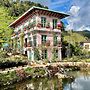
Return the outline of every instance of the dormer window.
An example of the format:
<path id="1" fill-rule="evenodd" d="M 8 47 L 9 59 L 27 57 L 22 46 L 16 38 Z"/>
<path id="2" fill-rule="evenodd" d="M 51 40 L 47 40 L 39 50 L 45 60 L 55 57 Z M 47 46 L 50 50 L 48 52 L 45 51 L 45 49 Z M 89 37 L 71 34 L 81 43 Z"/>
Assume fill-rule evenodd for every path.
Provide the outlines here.
<path id="1" fill-rule="evenodd" d="M 41 17 L 41 23 L 42 27 L 44 27 L 45 29 L 46 25 L 46 18 L 45 17 Z"/>
<path id="2" fill-rule="evenodd" d="M 57 19 L 53 19 L 53 29 L 56 29 L 57 27 Z"/>

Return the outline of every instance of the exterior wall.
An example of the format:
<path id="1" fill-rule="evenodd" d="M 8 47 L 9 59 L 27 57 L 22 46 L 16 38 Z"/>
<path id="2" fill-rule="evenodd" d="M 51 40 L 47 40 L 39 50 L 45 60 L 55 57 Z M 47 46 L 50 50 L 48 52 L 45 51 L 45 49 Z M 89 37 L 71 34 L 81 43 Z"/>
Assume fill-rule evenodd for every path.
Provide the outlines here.
<path id="1" fill-rule="evenodd" d="M 16 26 L 14 30 L 16 32 L 18 32 L 19 28 L 22 32 L 23 31 L 23 27 L 28 25 L 30 21 L 32 23 L 34 18 L 35 19 L 38 17 L 35 15 L 33 15 L 32 19 L 31 17 L 27 19 L 26 18 L 23 22 L 22 20 L 22 23 Z"/>
<path id="2" fill-rule="evenodd" d="M 42 15 L 37 15 L 36 19 L 37 18 L 36 20 L 38 21 L 36 22 L 41 21 L 41 17 L 46 17 L 46 22 L 49 22 L 50 24 L 51 29 L 53 26 L 53 24 L 52 20 L 54 19 L 57 19 L 57 22 L 60 22 L 60 19 L 55 17 L 48 16 Z"/>
<path id="3" fill-rule="evenodd" d="M 84 43 L 83 42 L 83 46 L 84 50 L 90 51 L 90 43 L 88 42 Z"/>
<path id="4" fill-rule="evenodd" d="M 43 32 L 39 32 L 38 34 L 37 32 L 37 44 L 41 44 L 41 36 L 43 35 L 47 35 L 47 40 L 51 41 L 50 42 L 50 46 L 53 46 L 53 34 L 51 33 L 45 32 L 41 33 Z M 55 35 L 59 37 L 57 38 L 59 42 L 60 40 L 61 42 L 61 33 Z"/>

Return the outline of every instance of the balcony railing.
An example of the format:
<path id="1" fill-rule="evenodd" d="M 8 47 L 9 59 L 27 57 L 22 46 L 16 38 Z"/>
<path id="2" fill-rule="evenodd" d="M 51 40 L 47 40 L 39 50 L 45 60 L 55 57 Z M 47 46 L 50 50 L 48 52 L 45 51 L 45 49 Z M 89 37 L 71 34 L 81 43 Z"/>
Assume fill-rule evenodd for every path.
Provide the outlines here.
<path id="1" fill-rule="evenodd" d="M 58 42 L 54 42 L 53 45 L 54 46 L 61 47 L 62 43 L 61 45 L 61 41 L 56 41 Z"/>
<path id="2" fill-rule="evenodd" d="M 50 40 L 46 40 L 48 41 L 42 41 L 42 45 L 45 46 L 50 46 Z"/>
<path id="3" fill-rule="evenodd" d="M 32 47 L 36 46 L 36 43 L 31 41 L 30 41 L 26 43 L 25 42 L 24 47 Z"/>

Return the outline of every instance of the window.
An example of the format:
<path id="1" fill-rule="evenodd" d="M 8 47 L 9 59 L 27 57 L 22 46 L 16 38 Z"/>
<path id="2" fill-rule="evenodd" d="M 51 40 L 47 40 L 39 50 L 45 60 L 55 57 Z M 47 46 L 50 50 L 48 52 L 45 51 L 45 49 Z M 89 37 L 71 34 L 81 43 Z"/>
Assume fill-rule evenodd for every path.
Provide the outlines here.
<path id="1" fill-rule="evenodd" d="M 42 50 L 42 59 L 47 59 L 47 50 Z"/>
<path id="2" fill-rule="evenodd" d="M 59 36 L 54 36 L 53 41 L 53 45 L 56 46 L 58 42 L 57 37 Z"/>
<path id="3" fill-rule="evenodd" d="M 57 28 L 57 19 L 53 19 L 53 29 Z"/>
<path id="4" fill-rule="evenodd" d="M 41 21 L 42 27 L 45 27 L 46 25 L 46 18 L 45 17 L 41 17 Z"/>
<path id="5" fill-rule="evenodd" d="M 34 15 L 33 20 L 33 25 L 37 24 L 36 23 L 36 17 Z"/>
<path id="6" fill-rule="evenodd" d="M 42 43 L 45 43 L 47 38 L 47 35 L 42 35 Z"/>
<path id="7" fill-rule="evenodd" d="M 85 45 L 85 49 L 89 49 L 89 45 Z"/>
<path id="8" fill-rule="evenodd" d="M 33 45 L 36 46 L 36 36 L 33 36 Z"/>
<path id="9" fill-rule="evenodd" d="M 27 47 L 27 38 L 25 38 L 25 47 Z"/>

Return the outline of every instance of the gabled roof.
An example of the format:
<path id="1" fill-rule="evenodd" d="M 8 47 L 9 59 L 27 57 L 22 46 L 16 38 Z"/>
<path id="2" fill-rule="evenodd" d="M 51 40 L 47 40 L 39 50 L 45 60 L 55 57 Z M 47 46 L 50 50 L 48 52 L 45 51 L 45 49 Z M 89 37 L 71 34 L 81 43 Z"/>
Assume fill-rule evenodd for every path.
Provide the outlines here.
<path id="1" fill-rule="evenodd" d="M 8 26 L 11 27 L 12 27 L 16 24 L 21 20 L 24 18 L 26 17 L 24 16 L 26 16 L 31 12 L 34 10 L 40 10 L 50 12 L 55 13 L 60 15 L 59 19 L 60 18 L 61 19 L 66 17 L 69 16 L 69 15 L 65 13 L 52 10 L 43 8 L 38 7 L 34 6 L 28 10 L 17 19 Z M 62 17 L 61 18 L 61 16 L 62 16 Z"/>

